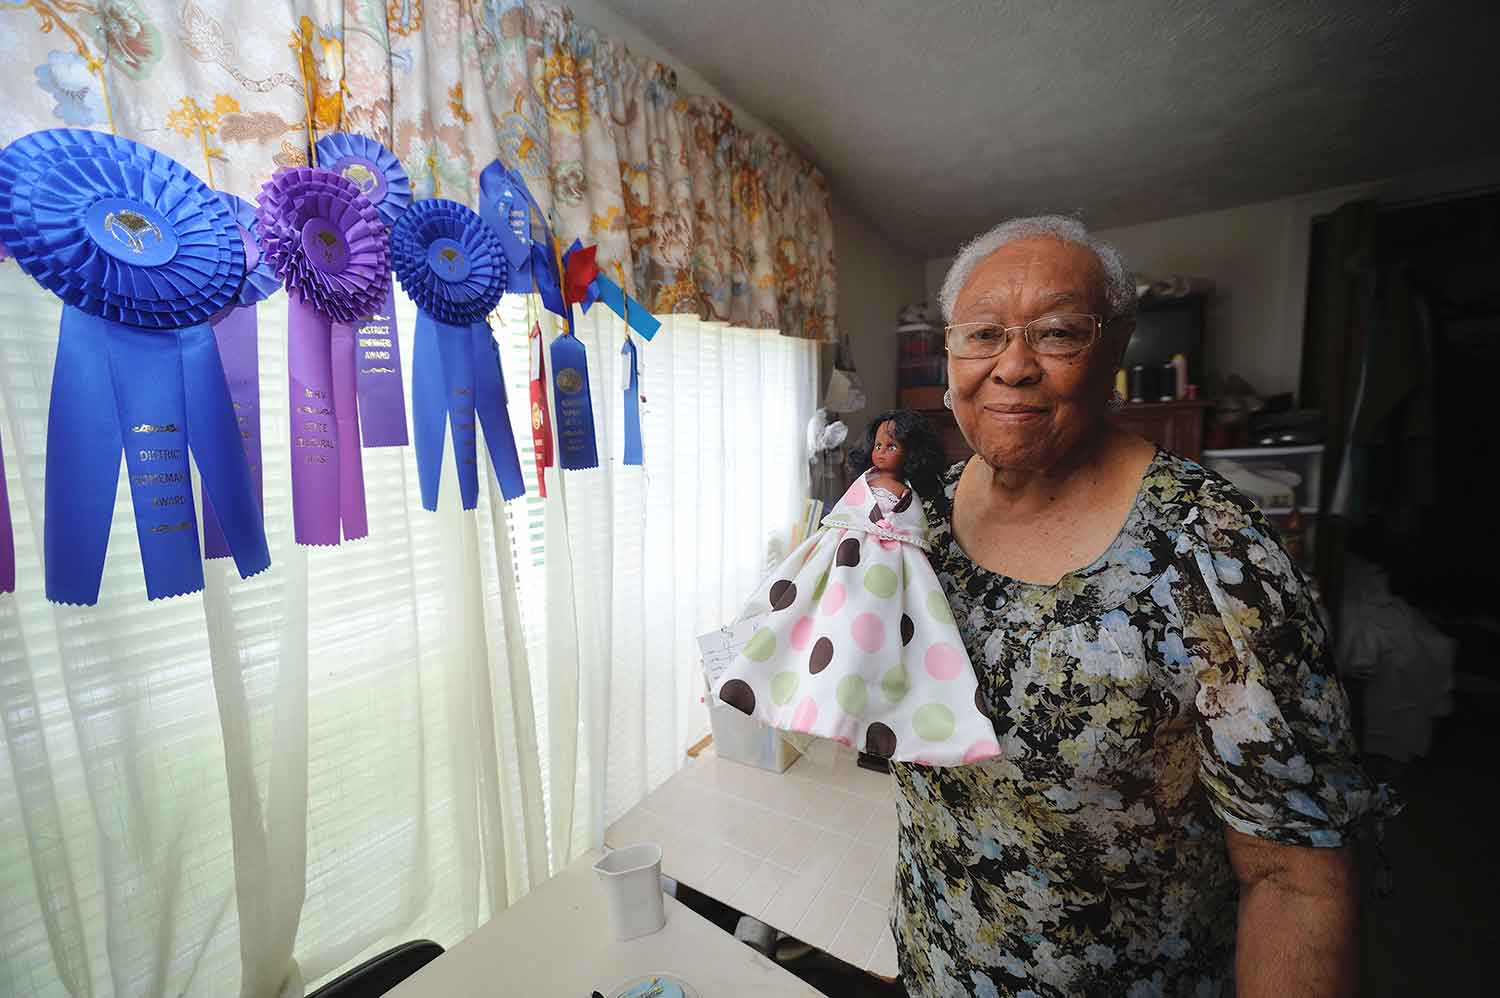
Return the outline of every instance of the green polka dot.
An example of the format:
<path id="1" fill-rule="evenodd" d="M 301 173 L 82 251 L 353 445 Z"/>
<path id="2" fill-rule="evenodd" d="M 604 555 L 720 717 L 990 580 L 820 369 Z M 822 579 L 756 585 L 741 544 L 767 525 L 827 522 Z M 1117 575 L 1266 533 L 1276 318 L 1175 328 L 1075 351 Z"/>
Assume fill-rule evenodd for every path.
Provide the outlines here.
<path id="1" fill-rule="evenodd" d="M 791 701 L 797 690 L 800 680 L 798 673 L 791 671 L 785 671 L 773 676 L 771 683 L 771 690 L 773 701 L 778 705 L 785 705 Z"/>
<path id="2" fill-rule="evenodd" d="M 829 579 L 830 571 L 825 571 L 818 579 L 812 594 L 812 598 L 815 603 L 820 600 L 826 588 Z"/>
<path id="3" fill-rule="evenodd" d="M 925 740 L 934 742 L 946 740 L 952 736 L 955 724 L 953 712 L 943 704 L 927 704 L 918 709 L 913 718 L 913 727 L 917 734 Z"/>
<path id="4" fill-rule="evenodd" d="M 860 676 L 851 675 L 843 678 L 837 686 L 837 699 L 841 707 L 847 714 L 857 717 L 863 714 L 867 705 L 868 693 L 865 682 Z"/>
<path id="5" fill-rule="evenodd" d="M 744 651 L 745 656 L 753 661 L 763 662 L 769 659 L 775 651 L 777 642 L 774 633 L 767 627 L 757 632 L 747 644 Z"/>
<path id="6" fill-rule="evenodd" d="M 884 565 L 874 565 L 866 573 L 864 579 L 864 586 L 873 595 L 881 599 L 889 598 L 894 595 L 898 587 L 898 577 L 892 569 Z"/>
<path id="7" fill-rule="evenodd" d="M 886 671 L 881 680 L 881 690 L 886 699 L 892 704 L 899 703 L 907 694 L 909 690 L 909 684 L 906 670 L 903 665 L 899 664 Z"/>
<path id="8" fill-rule="evenodd" d="M 943 593 L 939 590 L 935 590 L 927 596 L 927 608 L 931 616 L 941 624 L 953 624 L 953 619 L 951 610 Z"/>

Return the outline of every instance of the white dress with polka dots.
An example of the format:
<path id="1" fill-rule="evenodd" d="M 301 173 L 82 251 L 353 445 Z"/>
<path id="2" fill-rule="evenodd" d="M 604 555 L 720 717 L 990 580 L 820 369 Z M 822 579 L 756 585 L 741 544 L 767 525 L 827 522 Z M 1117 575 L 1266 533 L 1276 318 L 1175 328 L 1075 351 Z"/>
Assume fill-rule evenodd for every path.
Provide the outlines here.
<path id="1" fill-rule="evenodd" d="M 787 558 L 747 609 L 747 615 L 765 614 L 761 626 L 715 687 L 714 696 L 771 727 L 833 739 L 894 761 L 940 766 L 962 765 L 995 757 L 999 751 L 992 724 L 979 708 L 977 680 L 939 582 L 926 557 L 928 528 L 920 499 L 913 490 L 899 499 L 859 478 L 822 522 L 822 527 Z"/>

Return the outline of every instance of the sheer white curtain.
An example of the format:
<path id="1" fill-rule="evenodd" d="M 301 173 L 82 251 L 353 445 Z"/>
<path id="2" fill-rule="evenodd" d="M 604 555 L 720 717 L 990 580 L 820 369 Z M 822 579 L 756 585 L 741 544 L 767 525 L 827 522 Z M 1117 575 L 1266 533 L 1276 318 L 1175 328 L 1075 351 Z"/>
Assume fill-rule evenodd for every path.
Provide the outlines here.
<path id="1" fill-rule="evenodd" d="M 260 308 L 267 521 L 275 564 L 265 575 L 241 581 L 224 561 L 208 563 L 205 593 L 156 603 L 145 600 L 127 488 L 121 483 L 102 594 L 97 607 L 54 607 L 42 598 L 40 550 L 46 415 L 59 305 L 8 263 L 0 266 L 0 426 L 17 535 L 18 589 L 0 607 L 0 995 L 291 994 L 375 950 L 418 935 L 451 944 L 594 842 L 607 822 L 671 773 L 704 727 L 691 638 L 731 616 L 763 570 L 767 540 L 792 522 L 805 489 L 801 428 L 814 407 L 816 348 L 808 342 L 670 316 L 654 343 L 642 346 L 646 466 L 548 474 L 552 498 L 502 503 L 491 486 L 474 512 L 460 511 L 450 455 L 437 514 L 423 511 L 409 449 L 364 452 L 371 538 L 333 549 L 304 549 L 292 544 L 285 393 L 284 301 L 272 298 Z M 619 454 L 621 323 L 601 307 L 582 319 L 603 453 Z M 522 466 L 532 477 L 522 298 L 507 298 L 497 322 Z M 415 314 L 398 302 L 406 357 Z"/>

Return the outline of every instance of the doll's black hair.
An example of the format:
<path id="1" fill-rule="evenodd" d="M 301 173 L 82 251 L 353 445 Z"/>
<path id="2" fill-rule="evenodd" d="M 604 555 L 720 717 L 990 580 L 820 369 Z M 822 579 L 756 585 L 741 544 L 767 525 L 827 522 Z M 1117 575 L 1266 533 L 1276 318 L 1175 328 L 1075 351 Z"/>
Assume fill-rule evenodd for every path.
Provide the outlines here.
<path id="1" fill-rule="evenodd" d="M 940 479 L 946 460 L 936 434 L 925 417 L 913 410 L 893 409 L 881 413 L 867 425 L 863 447 L 850 452 L 849 467 L 856 474 L 861 475 L 874 466 L 871 457 L 879 427 L 886 422 L 890 423 L 892 436 L 905 447 L 903 476 L 923 498 L 934 498 L 941 489 Z"/>

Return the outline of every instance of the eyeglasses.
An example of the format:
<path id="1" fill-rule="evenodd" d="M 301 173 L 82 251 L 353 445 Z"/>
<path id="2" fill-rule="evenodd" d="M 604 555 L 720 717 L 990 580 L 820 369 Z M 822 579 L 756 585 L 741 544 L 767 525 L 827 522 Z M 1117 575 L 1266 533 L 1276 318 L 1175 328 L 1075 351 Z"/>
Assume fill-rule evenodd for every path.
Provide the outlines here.
<path id="1" fill-rule="evenodd" d="M 1021 330 L 1030 349 L 1043 356 L 1063 357 L 1075 355 L 1089 348 L 1098 338 L 1105 322 L 1097 315 L 1069 313 L 1043 316 L 1024 325 L 1007 327 L 988 322 L 972 322 L 949 325 L 945 331 L 945 344 L 948 352 L 958 359 L 984 359 L 998 356 L 1008 348 L 1016 331 Z"/>

